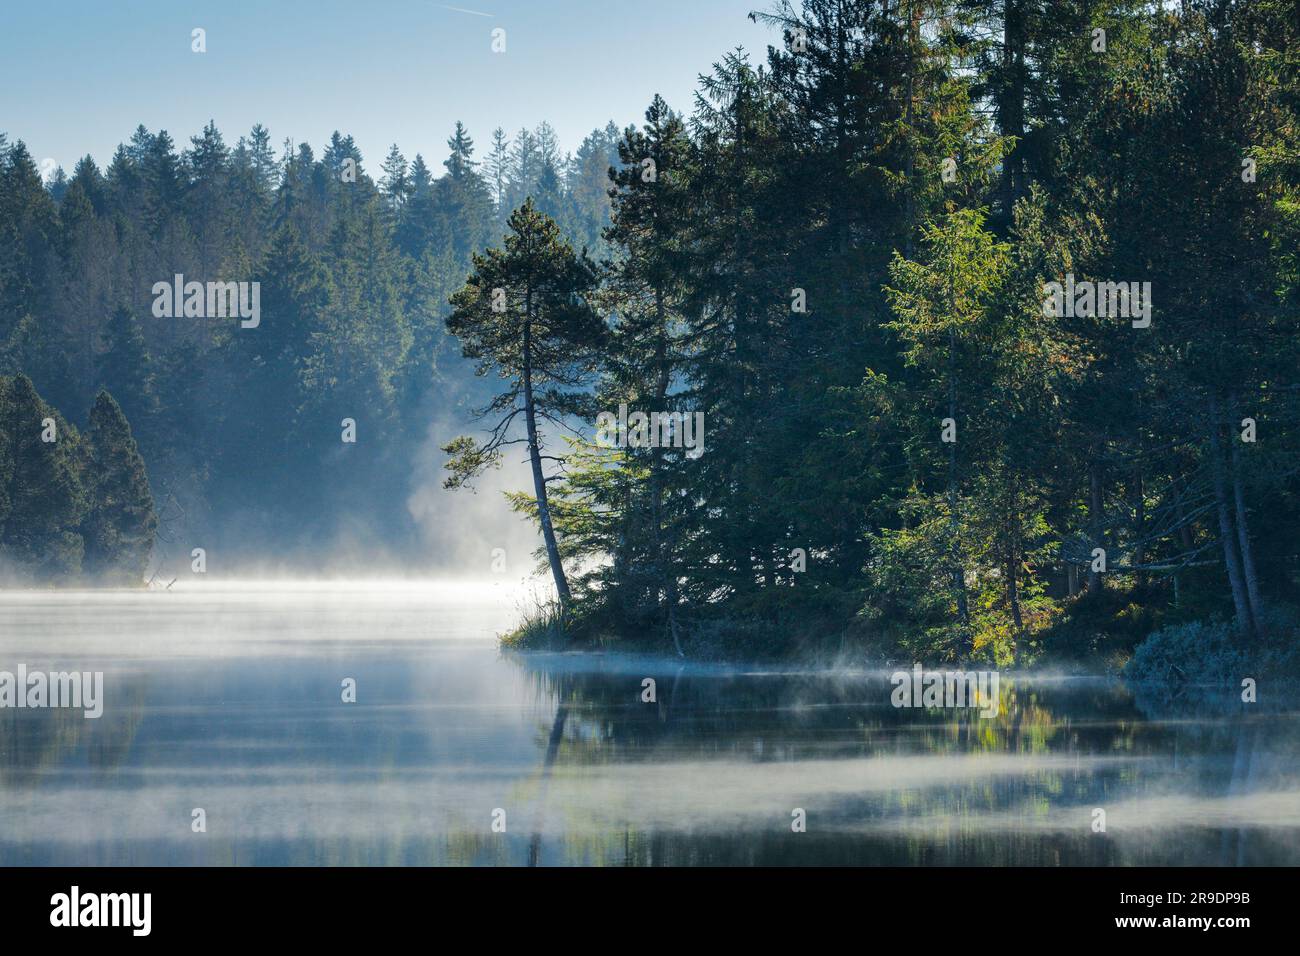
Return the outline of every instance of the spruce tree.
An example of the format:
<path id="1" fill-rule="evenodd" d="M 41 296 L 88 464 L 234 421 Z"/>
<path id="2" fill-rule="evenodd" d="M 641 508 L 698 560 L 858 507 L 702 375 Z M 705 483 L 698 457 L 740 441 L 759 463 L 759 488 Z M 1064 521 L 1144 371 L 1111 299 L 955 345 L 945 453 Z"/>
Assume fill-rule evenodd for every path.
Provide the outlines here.
<path id="1" fill-rule="evenodd" d="M 10 398 L 12 385 L 10 378 L 0 375 L 0 535 L 2 535 L 12 507 L 11 488 L 14 470 L 14 438 L 12 431 L 14 420 Z M 0 137 L 0 148 L 5 145 Z"/>
<path id="2" fill-rule="evenodd" d="M 104 333 L 104 351 L 98 356 L 97 369 L 100 386 L 119 398 L 124 412 L 139 428 L 157 411 L 152 364 L 138 320 L 127 306 L 122 305 L 112 311 Z"/>
<path id="3" fill-rule="evenodd" d="M 505 192 L 510 173 L 510 143 L 503 128 L 497 127 L 493 132 L 492 150 L 488 158 L 486 168 L 489 185 L 492 187 L 498 226 L 505 221 Z"/>
<path id="4" fill-rule="evenodd" d="M 632 410 L 694 413 L 689 401 L 670 392 L 683 386 L 686 322 L 682 311 L 688 294 L 683 270 L 687 233 L 690 147 L 684 123 L 658 95 L 647 109 L 643 129 L 628 128 L 618 148 L 618 165 L 605 167 L 614 217 L 604 236 L 616 254 L 606 268 L 606 305 L 620 317 L 612 336 L 600 394 L 608 409 L 625 402 Z M 667 626 L 678 654 L 682 653 L 678 615 L 678 580 L 683 570 L 674 543 L 683 532 L 692 464 L 681 449 L 629 449 L 618 457 L 629 474 L 625 485 L 614 488 L 620 499 L 600 501 L 598 491 L 611 485 L 597 480 L 588 497 L 619 517 L 607 522 L 616 537 L 605 541 L 610 553 L 622 550 L 618 584 L 626 584 L 622 613 L 635 613 L 647 606 Z"/>
<path id="5" fill-rule="evenodd" d="M 91 411 L 86 439 L 86 484 L 89 495 L 89 510 L 82 524 L 85 547 L 84 569 L 86 573 L 104 580 L 138 584 L 150 558 L 158 523 L 145 467 L 125 415 L 109 392 L 100 390 Z"/>
<path id="6" fill-rule="evenodd" d="M 459 179 L 472 172 L 477 164 L 472 158 L 474 150 L 473 140 L 461 121 L 457 121 L 452 136 L 446 141 L 451 154 L 443 164 L 454 179 Z"/>
<path id="7" fill-rule="evenodd" d="M 451 153 L 443 163 L 449 172 L 437 181 L 434 193 L 434 218 L 438 220 L 443 244 L 450 244 L 450 253 L 468 266 L 472 254 L 486 247 L 494 231 L 494 208 L 489 186 L 475 168 L 476 164 L 472 159 L 473 141 L 459 122 L 448 143 Z"/>
<path id="8" fill-rule="evenodd" d="M 81 477 L 81 442 L 75 429 L 41 399 L 30 379 L 21 373 L 9 382 L 5 437 L 13 468 L 9 482 L 9 513 L 0 536 L 0 549 L 9 560 L 37 575 L 58 577 L 75 575 L 81 567 L 84 546 L 79 526 L 89 507 Z M 53 427 L 53 441 L 44 441 Z"/>
<path id="9" fill-rule="evenodd" d="M 396 216 L 400 216 L 402 210 L 409 198 L 412 186 L 409 175 L 408 165 L 397 145 L 393 144 L 382 166 L 384 175 L 380 183 L 381 190 L 387 202 L 389 210 Z"/>

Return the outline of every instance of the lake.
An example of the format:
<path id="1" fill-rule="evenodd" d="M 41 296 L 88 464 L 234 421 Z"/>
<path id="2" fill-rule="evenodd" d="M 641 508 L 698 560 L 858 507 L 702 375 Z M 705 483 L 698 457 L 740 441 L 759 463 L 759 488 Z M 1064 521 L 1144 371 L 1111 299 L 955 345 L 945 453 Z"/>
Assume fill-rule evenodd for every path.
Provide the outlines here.
<path id="1" fill-rule="evenodd" d="M 0 669 L 103 671 L 104 711 L 96 720 L 75 709 L 0 709 L 0 865 L 674 865 L 693 864 L 1300 865 L 1300 700 L 1262 683 L 1258 705 L 1209 688 L 1182 693 L 1136 689 L 1114 679 L 1001 674 L 998 715 L 983 719 L 976 710 L 894 708 L 888 671 L 709 666 L 611 653 L 506 655 L 493 639 L 515 619 L 519 592 L 503 584 L 470 582 L 268 583 L 217 582 L 158 591 L 0 591 Z M 643 702 L 644 679 L 654 679 L 654 702 Z"/>

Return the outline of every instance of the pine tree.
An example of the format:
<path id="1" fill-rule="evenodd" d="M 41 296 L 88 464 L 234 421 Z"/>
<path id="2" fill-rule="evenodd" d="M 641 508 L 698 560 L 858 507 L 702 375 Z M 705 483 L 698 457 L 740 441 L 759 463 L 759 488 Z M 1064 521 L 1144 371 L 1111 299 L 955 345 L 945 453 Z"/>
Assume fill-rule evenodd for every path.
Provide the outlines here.
<path id="1" fill-rule="evenodd" d="M 488 440 L 481 444 L 469 436 L 460 436 L 443 448 L 449 453 L 447 487 L 463 486 L 487 468 L 496 466 L 504 449 L 513 444 L 527 445 L 534 486 L 533 510 L 541 528 L 547 557 L 562 609 L 570 606 L 571 594 L 552 520 L 544 461 L 563 460 L 547 442 L 544 426 L 564 429 L 563 415 L 578 406 L 580 390 L 588 383 L 605 327 L 587 300 L 596 282 L 595 268 L 585 257 L 575 255 L 555 224 L 527 202 L 511 215 L 504 246 L 474 257 L 474 271 L 452 299 L 455 309 L 447 321 L 447 329 L 460 339 L 464 356 L 477 361 L 476 375 L 496 374 L 506 386 L 480 415 L 496 417 Z M 522 415 L 526 435 L 519 439 L 511 429 Z"/>

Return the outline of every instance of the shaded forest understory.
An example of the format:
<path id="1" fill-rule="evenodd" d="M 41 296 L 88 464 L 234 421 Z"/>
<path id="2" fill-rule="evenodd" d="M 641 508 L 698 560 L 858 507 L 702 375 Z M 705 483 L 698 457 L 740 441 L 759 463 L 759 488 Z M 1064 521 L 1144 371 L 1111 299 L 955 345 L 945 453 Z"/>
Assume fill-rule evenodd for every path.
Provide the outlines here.
<path id="1" fill-rule="evenodd" d="M 447 442 L 449 487 L 465 486 L 503 461 L 530 460 L 533 485 L 509 504 L 539 525 L 556 603 L 535 608 L 508 642 L 520 646 L 623 643 L 694 656 L 1104 662 L 1163 679 L 1230 679 L 1244 667 L 1294 672 L 1300 664 L 1300 469 L 1296 463 L 1300 378 L 1300 60 L 1294 4 L 1283 0 L 893 0 L 812 0 L 755 14 L 774 35 L 765 57 L 724 54 L 684 113 L 655 97 L 640 125 L 595 130 L 574 156 L 563 156 L 548 127 L 495 137 L 482 163 L 459 123 L 440 177 L 393 148 L 373 181 L 350 138 L 336 134 L 321 155 L 289 142 L 277 159 L 261 126 L 229 148 L 211 123 L 179 154 L 167 133 L 139 129 L 102 173 L 89 158 L 45 185 L 23 143 L 0 143 L 0 375 L 26 375 L 55 409 L 83 409 L 105 388 L 130 420 L 151 484 L 160 553 L 183 570 L 196 530 L 232 548 L 311 552 L 343 539 L 408 553 L 416 546 L 406 505 L 431 420 L 448 407 L 479 412 L 485 430 Z M 173 277 L 261 282 L 261 324 L 155 317 L 151 288 Z M 702 420 L 701 449 L 683 447 L 679 432 L 598 434 L 598 422 L 621 410 Z M 52 538 L 79 529 L 85 507 L 66 507 L 41 527 Z M 340 442 L 342 419 L 354 419 L 366 442 Z M 0 478 L 15 486 L 16 457 L 0 455 Z"/>

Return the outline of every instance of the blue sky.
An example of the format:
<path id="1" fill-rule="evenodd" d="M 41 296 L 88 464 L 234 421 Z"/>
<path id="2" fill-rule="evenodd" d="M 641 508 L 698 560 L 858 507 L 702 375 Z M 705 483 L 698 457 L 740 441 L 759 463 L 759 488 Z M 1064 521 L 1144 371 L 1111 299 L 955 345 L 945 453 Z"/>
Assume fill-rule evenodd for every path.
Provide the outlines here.
<path id="1" fill-rule="evenodd" d="M 742 45 L 761 61 L 774 34 L 745 16 L 752 8 L 767 9 L 769 0 L 469 0 L 444 5 L 430 0 L 227 0 L 193 3 L 170 0 L 75 0 L 56 5 L 4 3 L 0 20 L 0 131 L 26 142 L 36 161 L 52 158 L 69 171 L 87 151 L 103 166 L 139 123 L 168 130 L 181 147 L 211 118 L 231 145 L 257 121 L 268 126 L 277 151 L 286 136 L 320 148 L 334 128 L 354 136 L 373 175 L 391 143 L 396 141 L 409 160 L 419 151 L 438 170 L 455 120 L 466 121 L 481 159 L 496 125 L 513 132 L 547 119 L 571 151 L 591 129 L 612 119 L 621 127 L 639 120 L 653 93 L 662 93 L 674 109 L 689 112 L 696 78 L 727 50 Z M 206 29 L 207 53 L 191 53 L 191 29 Z M 506 53 L 491 52 L 491 30 L 506 30 Z"/>

